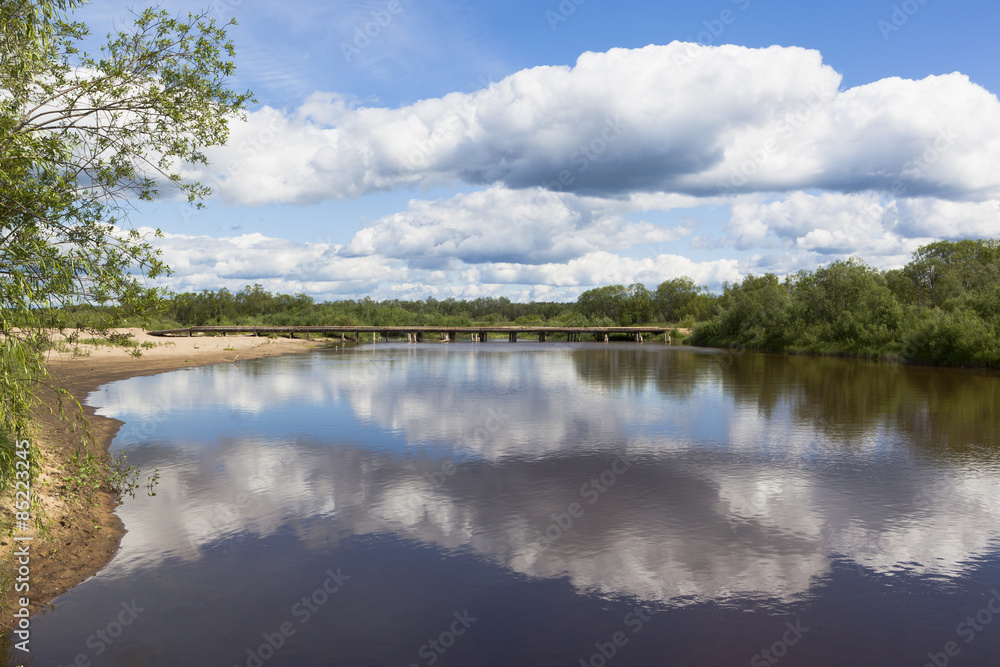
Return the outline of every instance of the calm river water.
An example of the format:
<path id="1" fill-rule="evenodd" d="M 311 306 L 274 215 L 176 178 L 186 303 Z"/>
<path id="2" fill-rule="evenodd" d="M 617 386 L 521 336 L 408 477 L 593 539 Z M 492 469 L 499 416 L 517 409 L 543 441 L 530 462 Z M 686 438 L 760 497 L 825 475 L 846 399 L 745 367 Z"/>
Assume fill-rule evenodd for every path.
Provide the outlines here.
<path id="1" fill-rule="evenodd" d="M 113 446 L 146 473 L 160 470 L 154 496 L 143 487 L 118 510 L 128 530 L 118 555 L 101 573 L 55 600 L 55 609 L 33 620 L 33 665 L 235 666 L 379 666 L 874 665 L 997 665 L 1000 642 L 1000 376 L 816 358 L 731 353 L 650 344 L 466 343 L 449 345 L 379 345 L 193 369 L 111 383 L 89 397 L 102 413 L 127 422 Z"/>

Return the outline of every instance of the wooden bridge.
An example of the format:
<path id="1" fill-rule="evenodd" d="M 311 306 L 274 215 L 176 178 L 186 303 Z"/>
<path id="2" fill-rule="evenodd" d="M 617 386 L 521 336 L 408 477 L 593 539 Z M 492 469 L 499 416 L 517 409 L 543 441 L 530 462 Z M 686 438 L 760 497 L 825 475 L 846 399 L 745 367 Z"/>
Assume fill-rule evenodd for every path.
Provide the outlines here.
<path id="1" fill-rule="evenodd" d="M 539 326 L 484 326 L 462 327 L 411 326 L 401 327 L 352 326 L 192 326 L 187 328 L 152 331 L 146 333 L 155 336 L 231 335 L 243 335 L 266 336 L 271 334 L 293 338 L 298 334 L 310 339 L 314 335 L 329 337 L 339 336 L 342 342 L 349 340 L 360 342 L 366 334 L 371 334 L 373 341 L 405 338 L 410 343 L 424 342 L 428 335 L 438 335 L 437 342 L 455 342 L 464 339 L 474 342 L 488 342 L 490 334 L 506 334 L 509 342 L 518 342 L 518 336 L 537 336 L 538 342 L 546 342 L 550 337 L 563 337 L 568 341 L 581 341 L 585 335 L 592 335 L 597 340 L 609 341 L 611 335 L 626 335 L 630 341 L 643 342 L 645 336 L 653 337 L 662 335 L 664 343 L 670 344 L 670 329 L 665 327 L 561 327 Z"/>

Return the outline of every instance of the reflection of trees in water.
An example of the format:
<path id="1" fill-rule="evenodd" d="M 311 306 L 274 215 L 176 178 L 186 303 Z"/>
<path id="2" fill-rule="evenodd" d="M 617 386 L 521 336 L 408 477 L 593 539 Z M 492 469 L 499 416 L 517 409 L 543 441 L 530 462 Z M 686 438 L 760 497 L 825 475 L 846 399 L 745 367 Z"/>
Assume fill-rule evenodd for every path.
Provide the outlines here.
<path id="1" fill-rule="evenodd" d="M 1000 452 L 996 448 L 1000 439 L 1000 376 L 981 372 L 883 364 L 860 360 L 805 356 L 790 356 L 747 353 L 737 356 L 730 367 L 723 369 L 725 388 L 738 404 L 755 403 L 762 414 L 768 417 L 781 405 L 789 405 L 796 419 L 810 422 L 830 437 L 848 441 L 879 426 L 902 430 L 907 440 L 922 449 L 979 454 L 995 458 Z"/>
<path id="2" fill-rule="evenodd" d="M 571 355 L 580 382 L 612 391 L 639 392 L 652 385 L 666 397 L 686 399 L 705 384 L 720 385 L 738 406 L 755 407 L 759 415 L 769 420 L 783 409 L 789 409 L 796 420 L 811 425 L 830 438 L 850 444 L 879 430 L 902 430 L 907 440 L 923 450 L 969 454 L 1000 459 L 1000 376 L 996 373 L 887 364 L 861 360 L 824 357 L 647 347 L 640 348 L 583 349 Z"/>
<path id="3" fill-rule="evenodd" d="M 699 383 L 690 381 L 700 364 L 690 350 L 667 348 L 651 344 L 645 348 L 624 348 L 608 346 L 602 349 L 576 349 L 571 356 L 579 380 L 585 384 L 603 389 L 615 391 L 639 392 L 652 384 L 663 394 L 676 398 L 688 398 L 695 390 Z"/>
<path id="4" fill-rule="evenodd" d="M 943 447 L 952 452 L 969 453 L 996 459 L 1000 455 L 1000 378 L 996 375 L 940 369 L 905 369 L 906 386 L 922 400 L 900 400 L 893 416 L 899 427 L 907 431 L 913 441 L 924 448 L 939 449 Z"/>

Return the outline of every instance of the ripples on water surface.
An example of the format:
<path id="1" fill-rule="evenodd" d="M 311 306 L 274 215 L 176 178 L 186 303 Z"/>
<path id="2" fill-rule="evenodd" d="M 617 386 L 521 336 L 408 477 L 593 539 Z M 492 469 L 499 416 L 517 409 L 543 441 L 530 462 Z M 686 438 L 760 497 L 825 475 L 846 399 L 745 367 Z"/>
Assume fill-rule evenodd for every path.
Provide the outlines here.
<path id="1" fill-rule="evenodd" d="M 33 621 L 34 665 L 70 665 L 82 655 L 94 665 L 526 665 L 926 665 L 995 665 L 1000 651 L 1000 464 L 998 376 L 827 359 L 728 354 L 658 345 L 487 344 L 383 345 L 193 369 L 111 383 L 90 397 L 101 413 L 127 422 L 114 445 L 146 473 L 160 469 L 154 497 L 141 492 L 118 510 L 128 530 L 117 557 L 100 574 L 57 599 L 54 610 Z"/>

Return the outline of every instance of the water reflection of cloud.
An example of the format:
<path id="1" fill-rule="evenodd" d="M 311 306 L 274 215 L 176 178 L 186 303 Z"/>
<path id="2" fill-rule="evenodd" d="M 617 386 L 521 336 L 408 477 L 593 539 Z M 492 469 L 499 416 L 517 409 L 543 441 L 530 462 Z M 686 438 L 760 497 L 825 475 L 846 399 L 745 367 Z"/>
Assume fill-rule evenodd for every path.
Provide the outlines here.
<path id="1" fill-rule="evenodd" d="M 591 507 L 571 489 L 553 487 L 544 479 L 533 479 L 530 466 L 499 462 L 485 464 L 476 476 L 463 466 L 441 487 L 409 462 L 392 456 L 370 459 L 364 449 L 303 446 L 283 450 L 279 484 L 261 489 L 252 472 L 268 465 L 268 446 L 244 445 L 241 463 L 209 485 L 175 483 L 182 476 L 197 480 L 216 467 L 211 458 L 173 472 L 155 499 L 124 510 L 130 531 L 121 556 L 110 567 L 107 574 L 124 576 L 136 568 L 152 568 L 165 557 L 199 558 L 199 551 L 237 535 L 269 536 L 290 528 L 307 547 L 325 550 L 346 534 L 389 534 L 450 550 L 467 550 L 487 557 L 522 574 L 538 577 L 567 576 L 580 590 L 666 601 L 683 596 L 694 601 L 752 594 L 784 599 L 803 594 L 829 570 L 833 554 L 845 555 L 877 573 L 886 573 L 902 567 L 928 574 L 958 574 L 972 558 L 987 551 L 1000 515 L 989 480 L 941 485 L 925 509 L 897 515 L 849 516 L 858 509 L 841 491 L 822 481 L 759 470 L 728 471 L 721 475 L 694 465 L 677 466 L 662 485 L 663 477 L 624 477 Z M 570 502 L 580 502 L 586 513 L 550 544 L 541 536 Z M 578 464 L 581 480 L 600 472 L 597 459 Z M 495 490 L 516 483 L 535 489 L 529 494 L 496 494 Z M 669 460 L 641 464 L 674 468 Z M 969 518 L 970 505 L 987 511 Z M 849 483 L 863 486 L 863 475 Z"/>
<path id="2" fill-rule="evenodd" d="M 337 438 L 336 432 L 320 432 L 291 441 L 224 431 L 199 450 L 187 449 L 178 459 L 175 446 L 146 442 L 135 451 L 164 473 L 155 498 L 138 498 L 120 510 L 129 529 L 120 554 L 105 573 L 120 577 L 172 557 L 197 560 L 205 549 L 239 535 L 266 537 L 288 530 L 312 550 L 331 549 L 344 535 L 389 533 L 436 547 L 477 553 L 530 577 L 567 577 L 582 590 L 654 600 L 717 600 L 751 594 L 786 599 L 803 594 L 829 571 L 833 557 L 846 556 L 878 574 L 906 568 L 917 573 L 950 576 L 995 547 L 1000 514 L 995 475 L 971 466 L 941 466 L 901 453 L 881 427 L 859 432 L 851 449 L 796 415 L 794 403 L 773 402 L 766 412 L 741 406 L 717 417 L 729 441 L 709 448 L 696 430 L 664 433 L 685 420 L 650 379 L 647 397 L 631 383 L 628 396 L 583 388 L 574 381 L 574 358 L 556 352 L 538 360 L 521 353 L 480 360 L 458 357 L 441 369 L 441 358 L 407 356 L 382 364 L 297 364 L 295 385 L 312 385 L 303 401 L 268 371 L 242 378 L 227 370 L 222 381 L 206 371 L 204 385 L 168 374 L 149 378 L 143 391 L 166 397 L 172 413 L 157 436 L 168 440 L 171 424 L 195 406 L 300 405 L 303 411 L 348 404 L 354 417 L 402 434 L 410 444 L 436 443 L 440 447 L 393 453 Z M 579 485 L 600 474 L 622 450 L 637 463 L 591 505 L 581 497 Z M 124 383 L 102 397 L 118 397 L 101 411 L 129 420 L 142 413 L 141 394 Z M 576 501 L 584 512 L 550 541 L 543 534 Z M 716 392 L 695 387 L 679 400 L 716 404 Z"/>
<path id="3" fill-rule="evenodd" d="M 570 357 L 553 352 L 554 363 L 538 369 L 537 354 L 458 354 L 441 370 L 441 352 L 413 355 L 413 350 L 387 348 L 388 358 L 374 361 L 363 352 L 346 358 L 331 354 L 318 364 L 298 356 L 274 360 L 253 372 L 243 372 L 256 367 L 249 362 L 239 370 L 228 364 L 134 379 L 108 384 L 89 400 L 102 406 L 98 413 L 128 421 L 140 421 L 162 413 L 163 405 L 176 412 L 222 409 L 258 414 L 279 408 L 324 410 L 341 400 L 348 403 L 356 419 L 405 436 L 409 444 L 431 444 L 469 452 L 477 457 L 538 456 L 586 441 L 602 443 L 621 437 L 627 423 L 632 427 L 654 421 L 648 402 L 619 402 L 610 407 L 606 394 L 579 385 Z M 503 428 L 492 427 L 499 420 Z"/>

